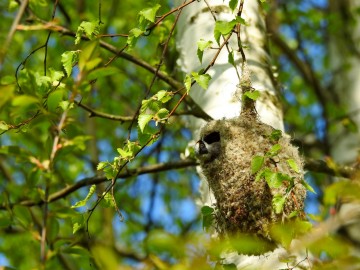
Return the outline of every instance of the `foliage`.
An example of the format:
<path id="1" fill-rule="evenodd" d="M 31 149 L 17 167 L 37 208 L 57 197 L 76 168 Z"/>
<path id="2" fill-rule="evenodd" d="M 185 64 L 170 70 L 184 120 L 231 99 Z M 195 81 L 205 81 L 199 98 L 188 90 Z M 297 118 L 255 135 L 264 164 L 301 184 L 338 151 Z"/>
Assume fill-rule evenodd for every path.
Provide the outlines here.
<path id="1" fill-rule="evenodd" d="M 198 211 L 194 200 L 198 195 L 198 176 L 193 168 L 195 161 L 179 159 L 191 138 L 180 112 L 197 115 L 194 111 L 190 111 L 183 101 L 196 82 L 205 92 L 212 78 L 207 72 L 210 67 L 187 74 L 180 74 L 175 64 L 177 56 L 173 30 L 178 10 L 168 1 L 78 1 L 30 1 L 25 13 L 19 14 L 21 2 L 9 0 L 0 3 L 2 18 L 0 37 L 2 47 L 0 53 L 0 223 L 0 265 L 8 265 L 20 269 L 115 269 L 120 267 L 152 269 L 212 269 L 221 262 L 222 251 L 230 249 L 241 252 L 264 250 L 265 243 L 247 236 L 235 238 L 228 243 L 210 239 L 205 231 L 210 230 L 214 209 L 206 205 Z M 289 56 L 284 57 L 287 48 L 306 65 L 323 88 L 329 87 L 331 79 L 328 64 L 328 48 L 324 45 L 328 32 L 337 32 L 336 14 L 327 14 L 325 8 L 312 2 L 293 0 L 280 2 L 277 9 L 273 14 L 270 1 L 261 1 L 268 16 L 279 21 L 280 28 L 268 27 L 285 40 L 288 47 L 284 48 L 274 42 L 270 46 L 274 66 L 279 66 L 278 79 L 286 89 L 280 93 L 288 132 L 301 140 L 311 133 L 317 140 L 318 144 L 302 146 L 305 157 L 322 158 L 326 153 L 328 137 L 335 119 L 342 119 L 345 127 L 354 132 L 358 129 L 342 108 L 336 109 L 335 102 L 325 102 L 316 90 L 315 81 L 309 81 Z M 344 182 L 334 183 L 325 174 L 312 174 L 308 177 L 314 184 L 314 189 L 304 181 L 308 190 L 317 192 L 310 204 L 320 210 L 310 217 L 321 223 L 339 196 L 355 197 L 359 189 L 357 184 Z M 358 259 L 350 255 L 351 245 L 339 236 L 327 235 L 308 245 L 310 250 L 323 261 L 319 264 L 330 268 Z M 251 171 L 274 187 L 285 181 L 292 182 L 284 175 L 268 171 L 263 165 L 265 160 L 276 156 L 280 149 L 275 146 L 264 156 L 254 156 Z M 311 231 L 309 222 L 296 221 L 290 224 L 276 224 L 272 230 L 273 236 L 287 247 L 293 238 Z M 216 21 L 214 31 L 215 42 L 222 48 L 237 27 L 248 25 L 239 14 L 232 21 Z M 204 51 L 214 49 L 213 41 L 198 40 L 197 57 L 202 62 Z M 284 197 L 273 197 L 274 206 L 279 214 L 285 202 Z M 18 14 L 22 15 L 13 36 L 10 30 Z M 233 12 L 243 2 L 230 0 L 229 7 Z M 259 91 L 245 94 L 254 101 L 259 98 Z M 293 171 L 300 170 L 292 160 L 286 160 Z M 233 52 L 228 51 L 229 63 L 235 66 Z M 234 269 L 234 265 L 228 263 L 223 269 Z M 275 142 L 279 135 L 273 134 Z M 325 33 L 324 24 L 329 27 Z"/>

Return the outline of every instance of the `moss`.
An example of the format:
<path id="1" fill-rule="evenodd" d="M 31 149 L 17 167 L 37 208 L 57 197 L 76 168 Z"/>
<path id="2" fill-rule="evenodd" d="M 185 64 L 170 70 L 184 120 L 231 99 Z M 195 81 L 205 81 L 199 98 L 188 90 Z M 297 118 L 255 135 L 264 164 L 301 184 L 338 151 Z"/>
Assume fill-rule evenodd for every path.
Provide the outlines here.
<path id="1" fill-rule="evenodd" d="M 290 144 L 290 139 L 285 135 L 274 141 L 271 137 L 274 129 L 252 117 L 247 117 L 243 114 L 241 118 L 215 120 L 207 123 L 201 130 L 201 139 L 214 132 L 219 132 L 221 149 L 216 158 L 210 160 L 199 156 L 201 168 L 216 199 L 216 227 L 220 235 L 243 233 L 254 234 L 266 239 L 271 240 L 269 232 L 272 223 L 281 222 L 294 211 L 303 212 L 306 191 L 301 182 L 303 178 L 303 165 L 296 148 Z M 280 187 L 270 188 L 267 182 L 263 179 L 255 181 L 255 176 L 251 171 L 252 158 L 257 155 L 265 155 L 275 143 L 281 146 L 280 152 L 273 159 L 267 158 L 263 166 L 273 171 L 285 174 L 293 178 L 295 184 L 290 193 L 286 194 L 289 183 L 285 181 Z M 283 196 L 287 195 L 283 210 L 280 214 L 276 214 L 272 204 L 273 197 L 279 194 Z M 292 170 L 286 161 L 292 158 L 299 169 L 299 173 Z"/>

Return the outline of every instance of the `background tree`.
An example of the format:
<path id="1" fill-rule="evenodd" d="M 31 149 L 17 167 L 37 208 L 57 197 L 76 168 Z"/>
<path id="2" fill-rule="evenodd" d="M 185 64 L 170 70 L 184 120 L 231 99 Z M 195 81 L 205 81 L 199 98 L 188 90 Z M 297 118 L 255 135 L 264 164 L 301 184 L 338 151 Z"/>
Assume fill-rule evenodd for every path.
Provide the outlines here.
<path id="1" fill-rule="evenodd" d="M 263 55 L 242 43 L 233 60 L 225 42 L 227 35 L 256 27 L 266 17 L 266 28 L 260 24 L 261 45 L 271 56 L 267 62 L 271 84 L 277 79 L 286 132 L 291 134 L 306 160 L 305 166 L 309 171 L 306 178 L 317 191 L 316 195 L 309 194 L 307 204 L 308 217 L 314 224 L 290 250 L 309 249 L 313 257 L 303 256 L 313 268 L 328 268 L 353 266 L 358 260 L 355 243 L 335 232 L 350 219 L 336 214 L 335 207 L 340 196 L 344 203 L 358 198 L 356 150 L 346 159 L 340 157 L 338 135 L 346 141 L 348 133 L 359 139 L 357 89 L 339 83 L 354 80 L 337 78 L 352 78 L 357 66 L 357 26 L 358 6 L 355 2 L 338 5 L 332 1 L 262 1 L 258 8 L 256 1 L 234 1 L 224 4 L 230 17 L 217 19 L 224 22 L 225 28 L 216 28 L 215 33 L 224 48 L 221 52 L 226 60 L 214 61 L 215 66 L 203 73 L 194 53 L 203 54 L 203 66 L 207 64 L 213 52 L 220 52 L 218 45 L 206 43 L 215 34 L 210 26 L 202 42 L 186 52 L 198 66 L 187 66 L 183 59 L 176 64 L 179 57 L 174 37 L 178 20 L 190 20 L 182 12 L 190 14 L 208 2 L 189 1 L 172 6 L 166 1 L 143 2 L 139 1 L 76 1 L 24 1 L 1 2 L 2 18 L 1 30 L 0 139 L 1 202 L 0 221 L 0 263 L 22 269 L 38 268 L 49 269 L 74 269 L 157 268 L 210 269 L 223 263 L 221 253 L 229 246 L 210 239 L 201 227 L 208 224 L 194 203 L 198 195 L 199 180 L 194 168 L 197 163 L 192 157 L 181 158 L 192 136 L 183 115 L 191 115 L 204 120 L 220 117 L 200 102 L 196 95 L 211 98 L 211 87 L 217 80 L 213 73 L 222 64 L 228 65 L 233 72 L 243 64 L 243 53 L 248 56 L 250 70 L 252 57 Z M 281 242 L 285 248 L 294 236 L 286 226 L 276 231 Z M 236 238 L 232 250 L 245 246 L 249 254 L 255 250 L 251 243 Z M 211 19 L 224 11 L 209 7 L 201 9 Z M 183 34 L 180 25 L 178 39 L 191 39 L 188 33 Z M 239 80 L 237 75 L 230 83 L 233 90 Z M 334 183 L 333 176 L 343 177 L 352 181 L 340 180 Z M 254 89 L 262 88 L 253 78 Z M 227 23 L 237 17 L 230 30 Z M 283 261 L 291 269 L 294 262 Z M 339 56 L 347 51 L 349 58 Z M 254 4 L 258 18 L 253 16 Z M 198 18 L 189 16 L 192 23 Z M 195 102 L 188 94 L 194 94 Z M 249 41 L 241 37 L 240 42 Z M 270 98 L 259 98 L 259 102 Z M 178 42 L 180 53 L 182 45 Z"/>

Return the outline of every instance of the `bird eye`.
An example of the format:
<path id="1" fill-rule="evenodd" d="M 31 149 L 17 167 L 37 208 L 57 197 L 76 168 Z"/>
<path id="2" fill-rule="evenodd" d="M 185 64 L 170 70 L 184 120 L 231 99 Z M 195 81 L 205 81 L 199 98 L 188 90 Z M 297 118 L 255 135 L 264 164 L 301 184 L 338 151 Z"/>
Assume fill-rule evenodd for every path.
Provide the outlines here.
<path id="1" fill-rule="evenodd" d="M 207 135 L 203 137 L 205 138 L 203 140 L 208 144 L 213 144 L 211 143 L 219 142 L 220 140 L 220 132 L 216 131 L 212 132 Z"/>

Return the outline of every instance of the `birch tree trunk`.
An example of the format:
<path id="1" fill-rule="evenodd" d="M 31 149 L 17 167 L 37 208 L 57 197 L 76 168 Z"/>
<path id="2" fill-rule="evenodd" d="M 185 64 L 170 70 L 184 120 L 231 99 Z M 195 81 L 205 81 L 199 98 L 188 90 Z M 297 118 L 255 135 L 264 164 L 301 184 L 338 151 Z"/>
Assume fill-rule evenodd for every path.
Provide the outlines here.
<path id="1" fill-rule="evenodd" d="M 240 34 L 240 41 L 233 35 L 228 44 L 228 48 L 223 47 L 213 66 L 208 71 L 212 78 L 206 91 L 195 84 L 189 93 L 197 104 L 214 119 L 231 118 L 240 115 L 241 99 L 238 89 L 238 85 L 242 76 L 250 76 L 252 87 L 262 93 L 256 102 L 256 110 L 261 121 L 279 130 L 284 130 L 282 112 L 276 96 L 276 92 L 268 54 L 266 50 L 266 32 L 262 10 L 257 1 L 244 0 L 241 16 L 246 21 L 246 25 L 241 25 Z M 178 64 L 186 74 L 204 69 L 211 63 L 218 52 L 217 48 L 206 50 L 201 64 L 197 56 L 197 43 L 200 39 L 213 41 L 212 47 L 217 47 L 214 37 L 215 21 L 232 21 L 240 10 L 236 8 L 233 13 L 229 7 L 229 1 L 217 0 L 211 0 L 195 3 L 184 9 L 178 25 L 177 47 L 180 53 Z M 225 263 L 235 263 L 238 269 L 264 269 L 287 268 L 287 264 L 279 262 L 279 256 L 287 253 L 284 249 L 279 248 L 263 256 L 253 256 L 239 255 L 235 253 L 226 255 Z M 206 181 L 202 179 L 201 188 L 202 200 L 200 205 L 211 205 L 215 200 Z M 194 141 L 199 139 L 199 130 L 206 122 L 197 118 L 191 118 L 188 125 L 193 132 Z M 236 68 L 228 62 L 228 54 L 233 50 Z M 244 61 L 239 45 L 241 46 L 246 58 L 246 69 L 241 69 Z M 221 44 L 224 39 L 219 39 Z"/>
<path id="2" fill-rule="evenodd" d="M 339 29 L 337 32 L 333 33 L 329 49 L 331 64 L 334 76 L 334 92 L 336 96 L 335 105 L 345 113 L 340 121 L 336 125 L 335 133 L 331 133 L 331 149 L 332 157 L 337 163 L 350 165 L 358 167 L 360 162 L 359 158 L 360 144 L 360 48 L 359 44 L 360 36 L 360 21 L 357 11 L 360 7 L 360 0 L 344 1 L 338 1 L 332 0 L 330 4 L 331 11 L 336 15 L 338 26 L 334 29 Z M 360 204 L 352 201 L 342 204 L 339 211 L 339 215 L 344 222 L 345 231 L 352 240 L 360 244 Z M 358 176 L 355 175 L 351 177 L 351 181 L 355 181 Z"/>

